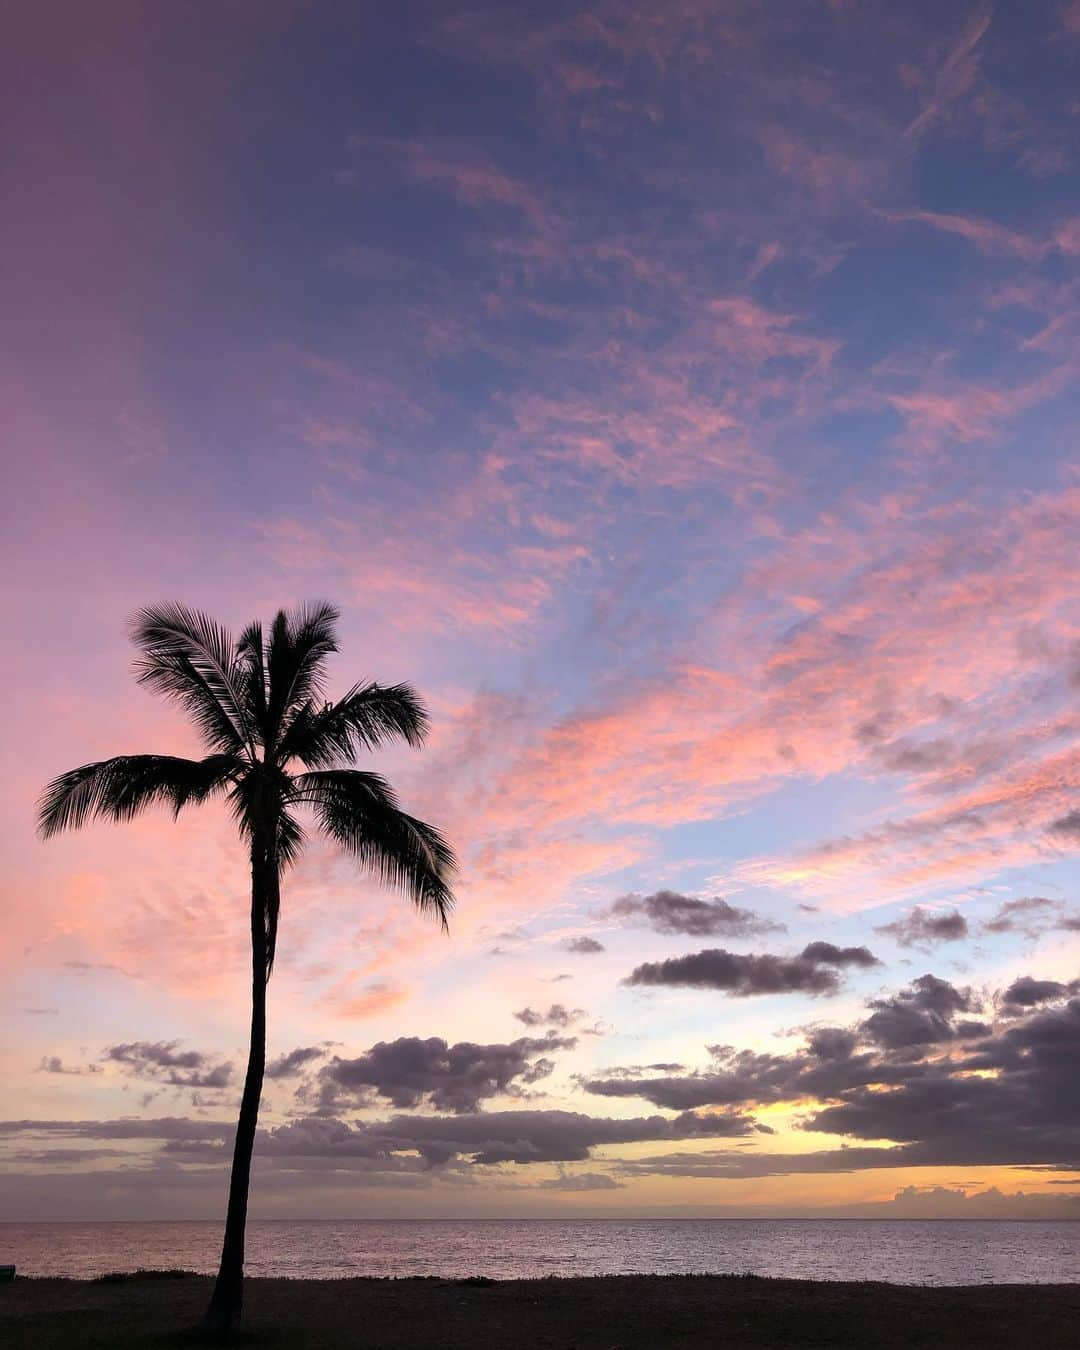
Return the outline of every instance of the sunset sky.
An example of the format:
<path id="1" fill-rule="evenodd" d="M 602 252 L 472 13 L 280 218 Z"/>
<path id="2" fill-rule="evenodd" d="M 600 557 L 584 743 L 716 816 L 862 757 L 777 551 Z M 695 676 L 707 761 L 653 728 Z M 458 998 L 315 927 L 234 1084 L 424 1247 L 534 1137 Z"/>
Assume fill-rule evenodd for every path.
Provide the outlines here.
<path id="1" fill-rule="evenodd" d="M 286 879 L 251 1212 L 256 1216 L 813 1215 L 1080 1217 L 1080 385 L 1080 4 L 1075 0 L 545 0 L 541 3 L 46 3 L 15 4 L 3 54 L 3 606 L 6 724 L 0 792 L 0 1215 L 9 1219 L 214 1217 L 221 1214 L 249 1020 L 248 863 L 225 810 L 215 806 L 38 841 L 34 803 L 45 782 L 71 766 L 125 752 L 199 753 L 195 732 L 133 681 L 126 623 L 140 605 L 176 599 L 232 626 L 314 598 L 342 608 L 334 693 L 364 679 L 413 682 L 433 716 L 428 748 L 377 756 L 410 809 L 441 826 L 462 858 L 449 937 L 318 838 Z"/>

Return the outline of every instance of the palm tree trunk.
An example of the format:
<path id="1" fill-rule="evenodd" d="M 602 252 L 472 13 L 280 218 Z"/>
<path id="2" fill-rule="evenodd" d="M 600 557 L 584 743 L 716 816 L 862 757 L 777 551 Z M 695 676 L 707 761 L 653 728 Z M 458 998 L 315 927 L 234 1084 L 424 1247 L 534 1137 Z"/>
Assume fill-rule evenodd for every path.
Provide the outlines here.
<path id="1" fill-rule="evenodd" d="M 276 861 L 259 840 L 252 845 L 252 895 L 251 918 L 252 961 L 252 1012 L 249 1056 L 235 1139 L 225 1231 L 220 1267 L 207 1314 L 207 1325 L 227 1334 L 241 1314 L 246 1223 L 251 1165 L 265 1068 L 267 964 L 267 940 L 266 917 L 272 904 L 276 907 L 278 879 Z"/>

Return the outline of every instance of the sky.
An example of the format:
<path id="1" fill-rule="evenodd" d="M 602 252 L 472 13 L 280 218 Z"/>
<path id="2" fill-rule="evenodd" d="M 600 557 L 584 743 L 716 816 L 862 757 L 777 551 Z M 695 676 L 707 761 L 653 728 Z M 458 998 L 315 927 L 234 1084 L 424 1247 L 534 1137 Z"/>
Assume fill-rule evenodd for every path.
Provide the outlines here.
<path id="1" fill-rule="evenodd" d="M 248 1028 L 247 865 L 223 809 L 155 816 L 39 842 L 33 804 L 46 781 L 74 765 L 125 752 L 199 753 L 195 732 L 133 682 L 126 622 L 140 605 L 177 600 L 232 626 L 317 598 L 342 609 L 334 691 L 365 679 L 413 682 L 433 716 L 426 749 L 377 756 L 410 809 L 443 828 L 462 860 L 449 936 L 318 839 L 287 877 L 270 1005 L 268 1074 L 251 1191 L 255 1217 L 802 1215 L 1080 1218 L 1080 643 L 1078 422 L 1080 7 L 1075 0 L 575 0 L 538 3 L 31 3 L 11 6 L 3 62 L 4 447 L 2 633 L 7 719 L 0 779 L 0 1212 L 7 1218 L 209 1218 L 221 1215 Z"/>

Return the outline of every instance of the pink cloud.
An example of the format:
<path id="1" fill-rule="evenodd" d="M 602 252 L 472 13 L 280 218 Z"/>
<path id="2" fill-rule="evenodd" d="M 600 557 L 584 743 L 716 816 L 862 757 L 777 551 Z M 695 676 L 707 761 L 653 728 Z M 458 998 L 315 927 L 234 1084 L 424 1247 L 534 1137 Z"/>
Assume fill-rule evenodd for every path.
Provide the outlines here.
<path id="1" fill-rule="evenodd" d="M 1054 242 L 1061 252 L 1071 256 L 1080 255 L 1080 216 L 1075 216 L 1059 225 L 1054 233 Z"/>
<path id="2" fill-rule="evenodd" d="M 1067 255 L 1080 254 L 1080 218 L 1071 218 L 1062 222 L 1045 238 L 1039 238 L 980 217 L 912 209 L 878 209 L 877 214 L 894 223 L 914 222 L 926 225 L 941 232 L 953 234 L 968 241 L 983 253 L 1018 257 L 1027 263 L 1037 263 L 1056 250 Z"/>
<path id="3" fill-rule="evenodd" d="M 1066 392 L 1074 379 L 1077 367 L 1074 346 L 1067 340 L 1076 315 L 1067 291 L 1052 291 L 1053 298 L 1043 289 L 1025 285 L 1009 287 L 990 298 L 989 307 L 997 310 L 1007 304 L 1033 305 L 1048 315 L 1048 323 L 1038 334 L 1015 340 L 1017 350 L 1040 350 L 1047 359 L 1040 373 L 1012 383 L 958 377 L 950 372 L 954 353 L 942 350 L 928 363 L 884 362 L 873 371 L 867 385 L 849 395 L 851 406 L 886 406 L 900 414 L 906 424 L 897 444 L 921 456 L 947 456 L 958 447 L 999 438 L 1011 421 Z"/>
<path id="4" fill-rule="evenodd" d="M 993 17 L 993 6 L 985 2 L 974 9 L 957 38 L 941 52 L 940 56 L 931 58 L 931 69 L 918 72 L 922 92 L 920 112 L 908 126 L 906 133 L 909 138 L 917 139 L 924 134 L 937 122 L 948 116 L 950 107 L 970 93 L 979 75 L 979 46 L 990 28 Z"/>
<path id="5" fill-rule="evenodd" d="M 736 498 L 772 495 L 780 480 L 765 447 L 772 429 L 808 409 L 808 400 L 820 399 L 827 388 L 839 343 L 811 332 L 798 315 L 773 310 L 741 295 L 694 297 L 687 292 L 685 325 L 660 345 L 647 345 L 635 331 L 624 338 L 610 334 L 602 347 L 585 340 L 572 343 L 560 357 L 550 383 L 559 375 L 559 393 L 532 390 L 512 400 L 513 427 L 496 442 L 508 458 L 521 456 L 523 446 L 543 459 L 557 461 L 563 478 L 588 475 L 626 484 L 683 487 L 704 481 L 723 486 Z"/>
<path id="6" fill-rule="evenodd" d="M 944 437 L 964 443 L 985 439 L 1007 412 L 1013 410 L 1013 402 L 1004 390 L 979 387 L 970 387 L 950 393 L 925 391 L 888 396 L 888 402 L 907 419 L 910 433 L 910 442 L 925 449 L 936 448 Z"/>
<path id="7" fill-rule="evenodd" d="M 1080 636 L 1080 615 L 1062 559 L 1080 516 L 1077 490 L 1033 498 L 994 517 L 963 507 L 927 517 L 889 509 L 846 526 L 837 519 L 786 541 L 770 561 L 757 567 L 701 638 L 702 655 L 715 643 L 713 659 L 673 664 L 657 680 L 629 687 L 621 696 L 532 733 L 497 779 L 483 817 L 497 838 L 527 814 L 538 840 L 567 830 L 572 822 L 659 828 L 737 808 L 795 778 L 817 779 L 852 770 L 879 776 L 890 761 L 883 748 L 898 746 L 893 769 L 917 786 L 924 770 L 898 753 L 903 737 L 947 737 L 958 749 L 923 788 L 949 800 L 924 816 L 917 810 L 901 815 L 888 876 L 905 885 L 1043 853 L 1042 824 L 1075 790 L 1076 759 L 1054 749 L 1066 724 L 1033 725 L 1024 684 L 1037 673 L 1064 689 L 1071 642 Z M 1008 732 L 1007 751 L 985 746 L 961 769 L 971 709 L 989 700 Z M 764 598 L 775 608 L 790 596 L 792 619 L 789 628 L 759 627 L 755 616 Z M 852 845 L 851 866 L 883 847 L 872 834 L 865 845 Z M 845 850 L 829 847 L 830 867 L 848 866 Z M 966 823 L 980 813 L 987 815 L 986 829 Z M 796 860 L 784 875 L 792 879 L 804 866 Z M 1016 767 L 1025 754 L 1035 767 Z"/>
<path id="8" fill-rule="evenodd" d="M 754 131 L 770 167 L 777 173 L 793 181 L 821 208 L 837 214 L 878 191 L 886 177 L 886 164 L 881 158 L 858 153 L 839 145 L 822 145 L 799 135 L 787 126 L 763 124 Z"/>
<path id="9" fill-rule="evenodd" d="M 356 986 L 350 976 L 346 975 L 329 990 L 323 1002 L 326 1009 L 332 1016 L 350 1021 L 361 1020 L 378 1016 L 406 1002 L 411 994 L 408 987 L 381 981 L 374 981 L 365 986 Z"/>
<path id="10" fill-rule="evenodd" d="M 855 835 L 827 842 L 786 859 L 757 860 L 734 874 L 747 883 L 788 886 L 804 894 L 824 897 L 836 908 L 858 908 L 889 902 L 906 893 L 917 894 L 930 886 L 978 883 L 996 871 L 1048 861 L 1062 854 L 1062 843 L 1046 832 L 1048 825 L 1068 812 L 1080 787 L 1080 753 L 1072 750 L 1048 753 L 1032 768 L 1022 765 L 988 776 L 989 782 L 974 791 L 951 794 L 949 805 L 895 819 Z M 1075 721 L 1067 732 L 1075 737 Z"/>
<path id="11" fill-rule="evenodd" d="M 981 251 L 991 254 L 1001 254 L 1017 256 L 1028 262 L 1037 262 L 1046 254 L 1048 244 L 992 221 L 970 216 L 913 209 L 908 210 L 890 209 L 877 212 L 884 218 L 895 223 L 911 222 L 923 224 L 943 232 L 953 234 L 973 244 Z"/>
<path id="12" fill-rule="evenodd" d="M 377 152 L 385 156 L 392 170 L 411 180 L 448 189 L 459 203 L 472 207 L 491 205 L 508 208 L 521 213 L 538 230 L 550 229 L 554 222 L 552 215 L 535 190 L 499 168 L 491 158 L 475 146 L 449 142 L 428 142 L 416 140 L 403 140 L 358 134 L 350 139 L 350 146 L 356 150 Z"/>

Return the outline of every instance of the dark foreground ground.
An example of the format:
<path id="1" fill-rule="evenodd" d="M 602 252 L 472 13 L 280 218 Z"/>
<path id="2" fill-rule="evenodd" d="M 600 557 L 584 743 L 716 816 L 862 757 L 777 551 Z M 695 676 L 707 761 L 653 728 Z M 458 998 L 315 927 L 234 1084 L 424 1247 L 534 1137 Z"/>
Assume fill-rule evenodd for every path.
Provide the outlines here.
<path id="1" fill-rule="evenodd" d="M 833 1347 L 1077 1347 L 1080 1343 L 1080 1286 L 985 1286 L 939 1289 L 874 1284 L 821 1283 L 720 1276 L 626 1276 L 528 1281 L 350 1280 L 324 1281 L 249 1279 L 244 1330 L 232 1344 L 290 1350 L 297 1346 L 369 1350 L 440 1347 L 444 1350 L 532 1350 L 638 1350 L 642 1348 Z M 195 1275 L 115 1277 L 97 1282 L 31 1279 L 0 1286 L 0 1345 L 6 1350 L 46 1347 L 191 1347 L 207 1344 L 196 1328 L 209 1296 L 210 1280 Z"/>

